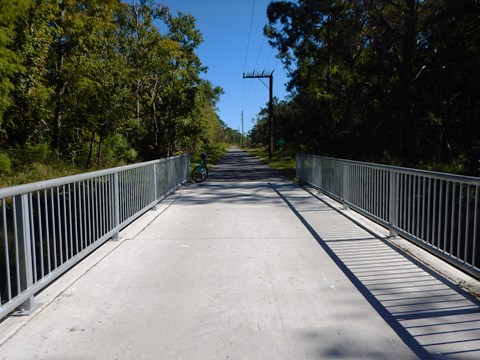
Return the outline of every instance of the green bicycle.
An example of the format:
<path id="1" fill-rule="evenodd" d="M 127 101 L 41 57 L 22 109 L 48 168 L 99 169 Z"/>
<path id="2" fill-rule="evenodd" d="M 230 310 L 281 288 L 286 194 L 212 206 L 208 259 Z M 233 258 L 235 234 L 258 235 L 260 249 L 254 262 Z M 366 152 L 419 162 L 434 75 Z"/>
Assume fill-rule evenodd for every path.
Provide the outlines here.
<path id="1" fill-rule="evenodd" d="M 195 167 L 192 171 L 191 176 L 193 181 L 199 183 L 200 183 L 206 180 L 208 176 L 207 161 L 207 156 L 204 152 L 201 155 L 200 165 Z"/>

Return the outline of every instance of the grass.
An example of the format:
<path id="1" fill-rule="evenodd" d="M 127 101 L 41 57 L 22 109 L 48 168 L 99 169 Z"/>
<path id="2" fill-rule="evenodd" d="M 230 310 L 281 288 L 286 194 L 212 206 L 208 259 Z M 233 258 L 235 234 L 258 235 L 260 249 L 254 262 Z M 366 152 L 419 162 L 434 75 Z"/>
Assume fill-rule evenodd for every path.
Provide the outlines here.
<path id="1" fill-rule="evenodd" d="M 285 151 L 282 153 L 278 152 L 272 154 L 271 160 L 268 155 L 268 149 L 263 147 L 253 147 L 245 149 L 248 153 L 254 156 L 264 163 L 275 169 L 279 170 L 280 172 L 288 178 L 293 181 L 296 179 L 296 160 L 295 153 L 291 151 Z"/>
<path id="2" fill-rule="evenodd" d="M 53 164 L 42 162 L 34 162 L 30 164 L 23 164 L 17 167 L 9 173 L 4 173 L 0 174 L 0 188 L 9 187 L 29 183 L 63 177 L 77 174 L 89 171 L 94 171 L 91 169 L 87 170 L 70 165 L 60 164 Z"/>

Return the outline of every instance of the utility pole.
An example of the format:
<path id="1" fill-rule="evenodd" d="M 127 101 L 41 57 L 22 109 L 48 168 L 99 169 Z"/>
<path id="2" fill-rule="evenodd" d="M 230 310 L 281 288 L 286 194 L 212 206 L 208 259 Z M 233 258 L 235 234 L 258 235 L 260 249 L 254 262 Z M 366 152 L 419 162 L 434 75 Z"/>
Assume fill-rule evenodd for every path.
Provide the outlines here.
<path id="1" fill-rule="evenodd" d="M 244 135 L 244 123 L 243 110 L 241 113 L 242 130 L 241 135 L 242 135 L 241 140 L 242 148 L 246 147 L 245 146 Z"/>
<path id="2" fill-rule="evenodd" d="M 269 120 L 269 157 L 271 160 L 273 151 L 273 71 L 269 73 L 265 73 L 265 71 L 260 72 L 262 73 L 257 73 L 254 71 L 250 73 L 243 74 L 243 78 L 259 78 L 257 79 L 265 78 L 269 78 L 269 106 L 268 104 Z"/>

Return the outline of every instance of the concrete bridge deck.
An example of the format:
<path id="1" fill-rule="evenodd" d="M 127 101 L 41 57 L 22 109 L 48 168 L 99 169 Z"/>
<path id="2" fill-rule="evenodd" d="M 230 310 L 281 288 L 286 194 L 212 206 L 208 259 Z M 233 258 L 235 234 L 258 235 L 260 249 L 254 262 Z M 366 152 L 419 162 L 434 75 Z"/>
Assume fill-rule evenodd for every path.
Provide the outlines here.
<path id="1" fill-rule="evenodd" d="M 232 150 L 211 172 L 210 178 L 204 184 L 192 184 L 183 188 L 122 232 L 120 240 L 107 243 L 38 296 L 39 308 L 30 317 L 10 317 L 0 324 L 0 359 L 311 359 L 480 359 L 480 307 L 478 301 L 455 285 L 382 239 L 354 223 L 329 205 L 327 198 L 314 196 L 239 150 Z"/>

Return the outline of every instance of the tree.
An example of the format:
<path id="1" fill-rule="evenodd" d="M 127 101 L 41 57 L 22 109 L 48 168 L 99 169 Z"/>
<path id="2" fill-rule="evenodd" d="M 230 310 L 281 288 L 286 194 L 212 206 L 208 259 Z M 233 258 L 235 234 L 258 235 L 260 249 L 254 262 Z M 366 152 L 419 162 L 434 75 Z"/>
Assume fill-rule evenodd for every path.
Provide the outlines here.
<path id="1" fill-rule="evenodd" d="M 272 1 L 267 9 L 269 24 L 264 28 L 271 44 L 279 50 L 280 57 L 290 74 L 291 102 L 299 105 L 300 116 L 297 125 L 301 131 L 314 136 L 301 139 L 310 151 L 360 159 L 396 161 L 408 165 L 436 162 L 458 161 L 471 169 L 478 168 L 478 158 L 480 147 L 476 117 L 478 113 L 479 48 L 480 38 L 478 27 L 480 20 L 474 14 L 478 12 L 480 4 L 475 0 L 457 2 L 426 0 L 396 0 L 381 2 L 370 0 L 343 1 L 339 0 L 300 0 L 296 1 Z"/>
<path id="2" fill-rule="evenodd" d="M 48 146 L 61 159 L 89 166 L 120 158 L 111 155 L 113 149 L 122 149 L 122 161 L 130 161 L 135 150 L 129 149 L 127 143 L 135 146 L 141 158 L 155 158 L 174 154 L 180 151 L 190 151 L 214 141 L 225 131 L 217 114 L 216 104 L 222 93 L 222 89 L 202 80 L 201 74 L 207 71 L 195 52 L 203 39 L 192 16 L 181 13 L 173 16 L 166 7 L 151 0 L 136 0 L 128 2 L 117 0 L 24 0 L 4 3 L 0 17 L 0 116 L 0 140 L 4 147 Z"/>
<path id="3" fill-rule="evenodd" d="M 362 47 L 361 30 L 362 32 L 361 13 L 353 3 L 345 1 L 321 1 L 308 0 L 296 2 L 271 2 L 267 12 L 270 23 L 264 30 L 272 45 L 279 49 L 281 58 L 289 70 L 291 79 L 289 87 L 294 93 L 295 101 L 305 108 L 308 120 L 303 131 L 312 134 L 311 145 L 318 150 L 332 148 L 339 144 L 338 137 L 352 121 L 351 116 L 351 99 L 352 85 L 355 80 L 354 71 Z"/>
<path id="4" fill-rule="evenodd" d="M 5 135 L 3 125 L 3 115 L 5 111 L 11 103 L 10 94 L 14 87 L 12 81 L 15 74 L 25 69 L 21 66 L 21 60 L 17 53 L 12 49 L 15 25 L 18 17 L 28 8 L 30 1 L 25 0 L 13 2 L 6 0 L 0 0 L 0 7 L 2 10 L 0 13 L 0 144 Z"/>

